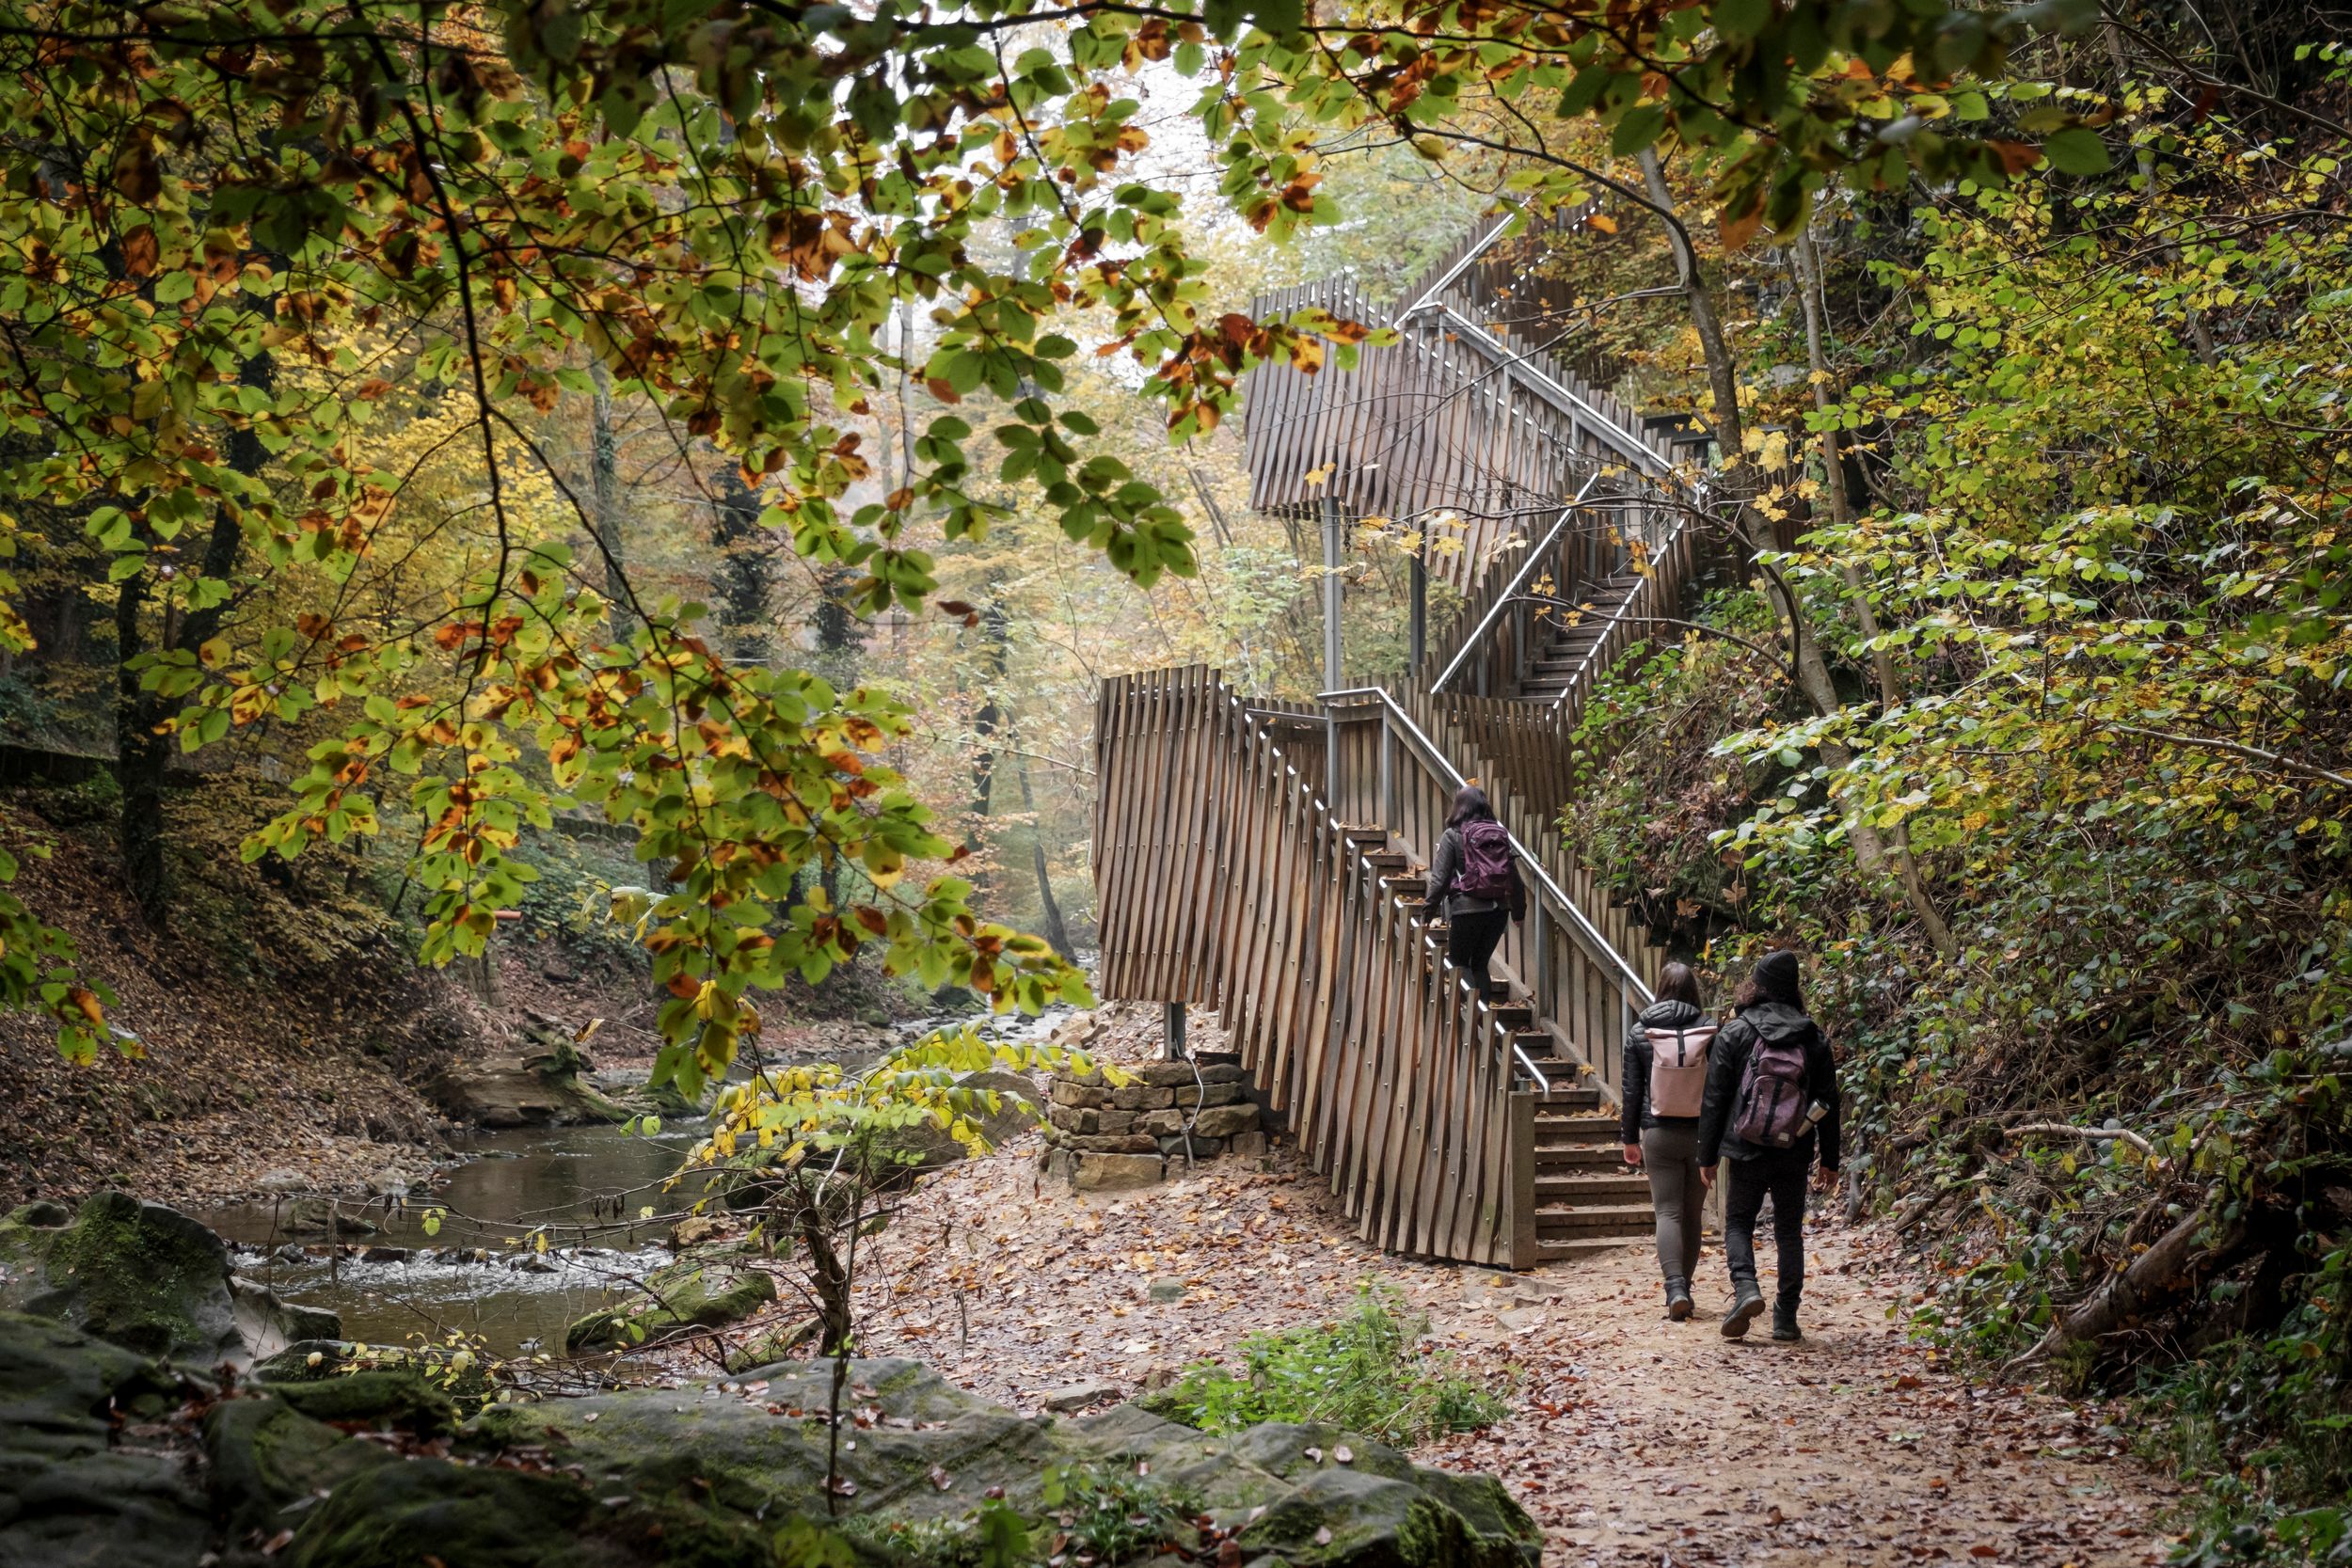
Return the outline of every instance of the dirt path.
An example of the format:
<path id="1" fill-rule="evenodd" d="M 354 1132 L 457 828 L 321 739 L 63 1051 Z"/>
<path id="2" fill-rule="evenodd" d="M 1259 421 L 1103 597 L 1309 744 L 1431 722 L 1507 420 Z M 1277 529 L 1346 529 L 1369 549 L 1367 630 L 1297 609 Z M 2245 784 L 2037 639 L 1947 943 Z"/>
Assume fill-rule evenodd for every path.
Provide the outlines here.
<path id="1" fill-rule="evenodd" d="M 2160 1562 L 2169 1547 L 2158 1519 L 2173 1490 L 2120 1451 L 2124 1439 L 2099 1416 L 2042 1396 L 1979 1386 L 1937 1369 L 1886 1315 L 1906 1294 L 1900 1275 L 1874 1256 L 1873 1235 L 1829 1231 L 1813 1237 L 1803 1343 L 1774 1344 L 1758 1324 L 1746 1341 L 1724 1340 L 1711 1318 L 1675 1325 L 1657 1309 L 1654 1256 L 1637 1247 L 1523 1281 L 1516 1294 L 1558 1293 L 1514 1313 L 1511 1347 L 1531 1373 L 1513 1419 L 1470 1442 L 1443 1447 L 1445 1462 L 1495 1467 L 1548 1522 L 1562 1564 L 1876 1565 L 1941 1560 L 2077 1567 Z M 1728 1299 L 1720 1255 L 1711 1245 L 1702 1264 L 1701 1309 L 1718 1314 Z"/>
<path id="2" fill-rule="evenodd" d="M 866 1261 L 866 1341 L 869 1351 L 917 1354 L 977 1391 L 1031 1409 L 1067 1386 L 1100 1379 L 1128 1396 L 1253 1331 L 1326 1320 L 1345 1309 L 1360 1277 L 1386 1279 L 1432 1318 L 1432 1339 L 1454 1350 L 1473 1371 L 1515 1380 L 1514 1415 L 1492 1430 L 1428 1446 L 1423 1462 L 1499 1471 L 1551 1533 L 1548 1562 L 1581 1568 L 1888 1564 L 1937 1561 L 2089 1568 L 2160 1562 L 2169 1547 L 2160 1518 L 2173 1490 L 2129 1458 L 2103 1416 L 2037 1395 L 1979 1387 L 1938 1368 L 1886 1313 L 1912 1287 L 1869 1232 L 1817 1235 L 1803 1345 L 1724 1341 L 1710 1319 L 1674 1326 L 1661 1313 L 1651 1254 L 1639 1247 L 1518 1277 L 1386 1258 L 1353 1239 L 1314 1180 L 1282 1158 L 1262 1174 L 1223 1164 L 1148 1193 L 1092 1199 L 1037 1183 L 1025 1138 L 989 1159 L 951 1169 L 921 1189 Z M 1724 1305 L 1721 1255 L 1710 1240 L 1699 1293 L 1703 1312 Z"/>

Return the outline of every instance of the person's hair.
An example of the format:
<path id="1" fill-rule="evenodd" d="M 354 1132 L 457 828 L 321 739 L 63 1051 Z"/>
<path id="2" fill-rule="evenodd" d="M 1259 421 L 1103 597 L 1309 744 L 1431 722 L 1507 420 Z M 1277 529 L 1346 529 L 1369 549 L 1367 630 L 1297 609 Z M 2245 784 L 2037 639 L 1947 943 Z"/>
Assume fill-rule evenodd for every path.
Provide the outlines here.
<path id="1" fill-rule="evenodd" d="M 1669 962 L 1661 969 L 1656 990 L 1657 1001 L 1679 1001 L 1695 1007 L 1702 1006 L 1701 991 L 1697 976 L 1691 967 L 1679 962 Z"/>
<path id="2" fill-rule="evenodd" d="M 1478 785 L 1464 785 L 1454 793 L 1447 823 L 1447 827 L 1459 827 L 1467 821 L 1494 818 L 1494 814 L 1486 793 Z"/>

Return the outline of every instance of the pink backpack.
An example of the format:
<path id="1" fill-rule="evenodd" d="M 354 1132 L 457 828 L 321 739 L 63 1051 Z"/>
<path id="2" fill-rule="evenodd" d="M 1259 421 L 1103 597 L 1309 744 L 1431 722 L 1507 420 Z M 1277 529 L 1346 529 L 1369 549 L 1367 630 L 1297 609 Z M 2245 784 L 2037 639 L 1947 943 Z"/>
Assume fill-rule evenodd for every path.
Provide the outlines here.
<path id="1" fill-rule="evenodd" d="M 1451 892 L 1470 897 L 1499 902 L 1507 899 L 1514 879 L 1510 836 L 1499 822 L 1483 817 L 1463 823 L 1458 831 L 1461 852 L 1461 864 Z"/>
<path id="2" fill-rule="evenodd" d="M 1700 1114 L 1708 1069 L 1708 1056 L 1718 1027 L 1713 1022 L 1706 1022 L 1682 1029 L 1645 1028 L 1645 1035 L 1653 1053 L 1649 1078 L 1649 1108 L 1652 1115 L 1661 1117 L 1695 1117 Z"/>

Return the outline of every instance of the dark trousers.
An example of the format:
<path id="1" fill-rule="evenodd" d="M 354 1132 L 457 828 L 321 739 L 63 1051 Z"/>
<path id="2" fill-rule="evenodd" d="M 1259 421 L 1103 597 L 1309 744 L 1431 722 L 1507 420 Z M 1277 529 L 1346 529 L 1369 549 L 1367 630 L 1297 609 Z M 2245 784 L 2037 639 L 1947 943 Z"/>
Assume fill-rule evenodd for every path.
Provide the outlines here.
<path id="1" fill-rule="evenodd" d="M 1456 967 L 1467 973 L 1482 996 L 1491 983 L 1490 965 L 1493 953 L 1501 942 L 1508 918 L 1506 910 L 1455 914 L 1450 917 L 1446 956 Z"/>
<path id="2" fill-rule="evenodd" d="M 1778 1259 L 1778 1291 L 1782 1300 L 1794 1304 L 1800 1296 L 1804 1278 L 1803 1227 L 1806 1180 L 1812 1162 L 1812 1148 L 1807 1148 L 1746 1159 L 1727 1158 L 1724 1249 L 1734 1286 L 1758 1282 L 1753 1237 L 1765 1198 L 1772 1198 Z"/>

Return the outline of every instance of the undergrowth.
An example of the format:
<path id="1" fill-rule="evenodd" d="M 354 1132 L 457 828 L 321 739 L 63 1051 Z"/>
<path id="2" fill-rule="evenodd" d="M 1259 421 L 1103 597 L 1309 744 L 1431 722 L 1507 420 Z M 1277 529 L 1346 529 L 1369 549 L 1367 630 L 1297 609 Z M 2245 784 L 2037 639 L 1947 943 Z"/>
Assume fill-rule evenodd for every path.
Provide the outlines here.
<path id="1" fill-rule="evenodd" d="M 1508 1403 L 1493 1390 L 1458 1371 L 1449 1355 L 1419 1347 L 1429 1327 L 1425 1315 L 1406 1313 L 1400 1293 L 1367 1280 L 1360 1284 L 1354 1310 L 1333 1323 L 1250 1336 L 1238 1344 L 1239 1370 L 1210 1361 L 1192 1365 L 1173 1385 L 1144 1402 L 1153 1411 L 1204 1431 L 1224 1433 L 1264 1421 L 1333 1424 L 1396 1445 L 1490 1425 L 1507 1414 Z"/>

